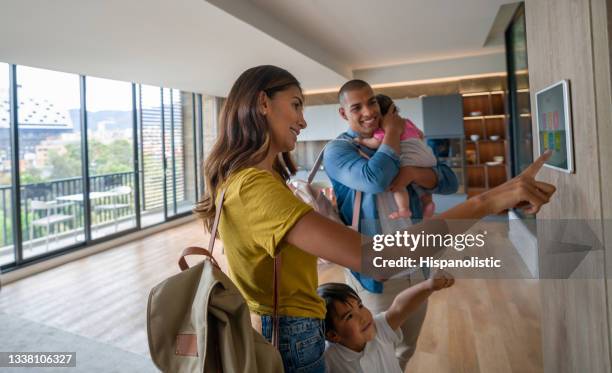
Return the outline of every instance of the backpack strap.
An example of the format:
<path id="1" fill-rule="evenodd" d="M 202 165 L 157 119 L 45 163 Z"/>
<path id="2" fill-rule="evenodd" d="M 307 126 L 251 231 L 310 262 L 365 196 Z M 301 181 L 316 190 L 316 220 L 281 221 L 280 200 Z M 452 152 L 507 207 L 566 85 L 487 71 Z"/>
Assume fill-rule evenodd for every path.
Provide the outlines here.
<path id="1" fill-rule="evenodd" d="M 200 247 L 192 246 L 184 249 L 179 259 L 178 264 L 182 272 L 190 268 L 189 267 L 186 261 L 185 257 L 189 255 L 203 255 L 207 257 L 217 268 L 220 268 L 215 258 L 213 257 L 212 252 Z"/>
<path id="2" fill-rule="evenodd" d="M 220 218 L 225 195 L 226 189 L 222 189 L 219 198 L 219 205 L 216 210 L 210 237 L 208 248 L 211 254 L 213 253 L 215 240 L 216 240 L 218 226 Z"/>
<path id="3" fill-rule="evenodd" d="M 220 268 L 216 260 L 213 255 L 214 247 L 214 243 L 216 238 L 217 230 L 221 212 L 221 207 L 223 203 L 223 199 L 225 194 L 225 189 L 221 190 L 220 200 L 221 200 L 219 208 L 216 210 L 215 217 L 212 228 L 208 248 L 207 250 L 203 248 L 194 246 L 185 248 L 180 256 L 178 264 L 181 271 L 186 271 L 189 267 L 186 261 L 185 257 L 189 255 L 203 255 L 210 259 L 217 268 Z"/>
<path id="4" fill-rule="evenodd" d="M 360 230 L 359 229 L 360 209 L 361 205 L 362 193 L 361 191 L 357 191 L 356 190 L 354 199 L 353 212 L 351 228 L 356 231 Z"/>
<path id="5" fill-rule="evenodd" d="M 281 258 L 280 252 L 274 257 L 273 284 L 273 312 L 272 319 L 273 323 L 272 338 L 272 343 L 277 350 L 279 349 L 279 341 L 280 319 L 278 315 L 278 298 L 280 278 Z"/>
<path id="6" fill-rule="evenodd" d="M 323 159 L 325 147 L 328 145 L 325 145 L 318 155 L 311 170 L 308 175 L 307 182 L 309 184 L 311 184 L 320 168 Z"/>
<path id="7" fill-rule="evenodd" d="M 311 184 L 320 168 L 322 161 L 323 161 L 325 148 L 331 143 L 335 141 L 340 141 L 349 143 L 355 145 L 354 142 L 347 139 L 334 139 L 327 143 L 319 153 L 308 175 L 307 182 L 309 184 Z M 363 158 L 369 159 L 369 155 L 368 157 L 358 146 L 356 146 L 358 152 Z"/>
<path id="8" fill-rule="evenodd" d="M 355 143 L 346 139 L 336 139 L 327 143 L 318 155 L 310 172 L 309 172 L 307 181 L 310 185 L 320 168 L 321 164 L 323 160 L 325 148 L 334 141 L 341 141 L 349 143 L 355 145 L 359 155 L 369 160 L 370 158 L 367 154 L 360 149 Z M 353 215 L 351 227 L 354 231 L 359 231 L 360 212 L 362 196 L 362 191 L 355 191 L 355 197 L 353 207 Z"/>

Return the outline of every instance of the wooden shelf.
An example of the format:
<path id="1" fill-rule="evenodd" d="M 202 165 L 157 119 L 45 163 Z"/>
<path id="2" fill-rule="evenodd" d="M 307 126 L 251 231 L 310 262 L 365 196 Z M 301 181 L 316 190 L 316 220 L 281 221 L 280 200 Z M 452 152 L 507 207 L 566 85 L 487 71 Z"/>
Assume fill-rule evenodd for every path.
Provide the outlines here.
<path id="1" fill-rule="evenodd" d="M 496 119 L 505 119 L 506 117 L 506 115 L 484 115 L 482 116 L 466 116 L 462 118 L 465 120 L 477 120 Z"/>
<path id="2" fill-rule="evenodd" d="M 499 143 L 497 142 L 502 143 L 506 141 L 506 140 L 502 138 L 501 138 L 497 140 L 484 139 L 484 140 L 482 139 L 475 142 L 474 142 L 470 140 L 466 140 L 466 143 L 470 144 L 474 144 L 488 142 Z"/>
<path id="3" fill-rule="evenodd" d="M 470 164 L 465 167 L 471 167 L 506 167 L 506 165 L 507 164 L 503 163 L 492 165 L 484 163 L 479 163 L 481 164 Z"/>
<path id="4" fill-rule="evenodd" d="M 503 95 L 504 93 L 504 91 L 499 90 L 497 91 L 491 91 L 471 92 L 461 92 L 462 96 L 465 97 L 479 96 L 496 95 Z"/>
<path id="5" fill-rule="evenodd" d="M 504 92 L 499 91 L 497 92 L 485 92 L 473 94 L 463 94 L 463 105 L 464 117 L 472 117 L 470 113 L 479 112 L 483 116 L 502 115 L 502 116 L 506 114 L 505 105 L 505 97 Z"/>
<path id="6" fill-rule="evenodd" d="M 466 141 L 465 149 L 466 155 L 466 192 L 469 197 L 479 194 L 506 181 L 509 169 L 507 162 L 509 154 L 508 135 L 508 119 L 506 113 L 504 91 L 484 92 L 467 94 L 463 94 L 464 130 Z M 485 162 L 492 162 L 496 156 L 504 156 L 504 162 L 496 165 L 489 165 Z M 477 142 L 470 141 L 470 136 L 476 134 L 481 137 Z M 478 116 L 471 116 L 471 112 L 478 112 L 483 114 Z M 490 140 L 489 136 L 499 136 L 499 140 Z"/>
<path id="7" fill-rule="evenodd" d="M 493 117 L 480 121 L 472 121 L 470 120 L 464 121 L 464 133 L 467 141 L 470 137 L 470 136 L 474 134 L 478 134 L 482 140 L 478 140 L 480 141 L 485 140 L 494 135 L 500 136 L 501 139 L 505 139 L 507 136 L 507 119 L 504 117 Z"/>

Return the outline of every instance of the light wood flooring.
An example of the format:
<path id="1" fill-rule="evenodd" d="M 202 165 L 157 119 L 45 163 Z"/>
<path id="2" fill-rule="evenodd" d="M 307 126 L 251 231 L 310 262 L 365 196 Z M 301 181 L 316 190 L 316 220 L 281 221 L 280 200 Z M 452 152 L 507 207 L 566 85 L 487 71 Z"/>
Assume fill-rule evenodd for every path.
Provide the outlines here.
<path id="1" fill-rule="evenodd" d="M 143 355 L 148 355 L 148 349 L 145 324 L 147 296 L 150 289 L 165 278 L 178 272 L 177 260 L 182 248 L 192 245 L 206 246 L 208 237 L 203 233 L 200 222 L 192 222 L 50 270 L 3 287 L 0 296 L 0 311 L 52 326 Z M 538 282 L 531 280 L 460 280 L 451 288 L 435 293 L 430 299 L 428 312 L 414 356 L 406 371 L 431 373 L 460 372 L 543 372 L 540 329 L 540 299 Z M 320 268 L 320 282 L 343 281 L 342 271 L 336 265 L 327 265 Z M 224 266 L 221 254 L 217 248 L 216 255 Z"/>

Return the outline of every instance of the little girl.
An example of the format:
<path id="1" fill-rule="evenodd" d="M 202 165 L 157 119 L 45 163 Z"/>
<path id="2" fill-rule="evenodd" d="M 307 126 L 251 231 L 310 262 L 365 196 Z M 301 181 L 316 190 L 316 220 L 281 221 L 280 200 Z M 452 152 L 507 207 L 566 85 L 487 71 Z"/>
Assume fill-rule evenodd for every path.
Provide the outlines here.
<path id="1" fill-rule="evenodd" d="M 400 137 L 400 146 L 401 150 L 400 159 L 400 167 L 410 166 L 430 168 L 436 166 L 437 160 L 430 147 L 425 144 L 423 134 L 409 119 L 405 119 L 405 128 Z M 398 212 L 394 212 L 389 215 L 389 219 L 407 218 L 411 217 L 410 202 L 409 195 L 405 185 L 401 190 L 393 193 L 393 196 L 398 208 Z M 430 218 L 435 213 L 435 206 L 431 194 L 427 193 L 419 186 L 413 183 L 412 187 L 419 196 L 423 205 L 423 218 Z M 378 129 L 374 133 L 372 138 L 366 139 L 359 139 L 359 143 L 373 149 L 377 149 L 381 144 L 385 134 L 382 129 Z M 385 95 L 379 94 L 375 95 L 380 107 L 381 115 L 385 115 L 393 103 L 392 99 Z"/>

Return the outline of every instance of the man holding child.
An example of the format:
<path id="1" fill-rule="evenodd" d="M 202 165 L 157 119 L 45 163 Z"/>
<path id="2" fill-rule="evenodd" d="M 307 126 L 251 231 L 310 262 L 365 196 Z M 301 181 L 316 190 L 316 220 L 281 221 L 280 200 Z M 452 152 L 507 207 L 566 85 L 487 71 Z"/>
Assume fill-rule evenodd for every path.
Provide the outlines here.
<path id="1" fill-rule="evenodd" d="M 383 233 L 381 219 L 387 219 L 386 213 L 381 213 L 381 208 L 378 204 L 377 194 L 388 191 L 390 187 L 407 189 L 409 206 L 412 221 L 423 219 L 423 200 L 415 190 L 419 189 L 428 193 L 451 194 L 457 191 L 457 178 L 449 167 L 439 163 L 432 167 L 419 167 L 405 166 L 400 161 L 401 148 L 400 139 L 406 126 L 406 120 L 400 117 L 396 111 L 392 110 L 382 117 L 379 104 L 373 91 L 369 84 L 360 80 L 351 80 L 342 86 L 338 95 L 340 106 L 339 115 L 348 122 L 349 128 L 327 145 L 324 155 L 324 167 L 332 183 L 336 197 L 340 214 L 345 224 L 351 224 L 353 217 L 353 207 L 356 191 L 362 192 L 360 212 L 359 232 L 369 237 Z M 425 280 L 428 276 L 428 269 L 423 269 L 406 275 L 402 277 L 380 282 L 357 273 L 347 270 L 346 277 L 347 283 L 354 288 L 363 304 L 375 314 L 388 310 L 398 294 L 407 288 Z M 403 371 L 415 350 L 417 339 L 426 314 L 427 303 L 423 302 L 401 325 L 403 339 L 395 344 L 397 357 Z M 379 128 L 385 133 L 375 150 L 365 145 Z M 410 219 L 404 219 L 406 226 L 410 224 Z"/>

